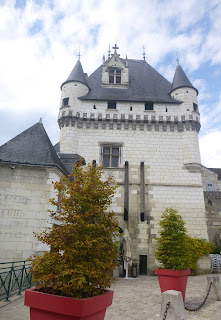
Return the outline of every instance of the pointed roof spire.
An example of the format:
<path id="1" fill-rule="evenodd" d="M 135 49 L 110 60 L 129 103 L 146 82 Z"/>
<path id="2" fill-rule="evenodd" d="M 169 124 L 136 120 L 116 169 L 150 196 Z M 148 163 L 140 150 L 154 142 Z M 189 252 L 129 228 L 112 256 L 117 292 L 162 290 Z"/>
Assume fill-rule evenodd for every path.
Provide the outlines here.
<path id="1" fill-rule="evenodd" d="M 179 88 L 188 87 L 195 89 L 198 95 L 198 90 L 195 88 L 194 88 L 192 84 L 186 75 L 179 63 L 179 59 L 177 57 L 177 65 L 174 76 L 172 84 L 170 93 L 175 90 Z"/>
<path id="2" fill-rule="evenodd" d="M 176 51 L 177 60 L 176 58 L 177 64 L 178 66 L 179 64 L 179 60 L 178 53 Z"/>
<path id="3" fill-rule="evenodd" d="M 145 62 L 145 56 L 146 56 L 144 44 L 143 47 L 143 59 Z"/>
<path id="4" fill-rule="evenodd" d="M 125 58 L 126 62 L 126 67 L 128 67 L 128 58 L 126 54 L 126 60 Z"/>
<path id="5" fill-rule="evenodd" d="M 80 52 L 80 47 L 79 47 L 78 60 L 79 62 L 80 60 L 81 55 Z"/>
<path id="6" fill-rule="evenodd" d="M 82 66 L 80 60 L 78 60 L 70 74 L 66 81 L 61 85 L 61 90 L 63 86 L 63 85 L 69 82 L 74 82 L 72 81 L 80 82 L 88 86 Z"/>
<path id="7" fill-rule="evenodd" d="M 107 51 L 108 53 L 108 58 L 109 60 L 111 56 L 110 43 L 109 45 L 109 50 Z"/>

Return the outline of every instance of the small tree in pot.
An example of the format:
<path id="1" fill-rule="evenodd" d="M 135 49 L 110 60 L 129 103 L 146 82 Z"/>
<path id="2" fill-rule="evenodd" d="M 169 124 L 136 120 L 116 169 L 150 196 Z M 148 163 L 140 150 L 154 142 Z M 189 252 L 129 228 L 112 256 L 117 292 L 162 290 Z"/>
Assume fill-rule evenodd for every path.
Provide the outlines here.
<path id="1" fill-rule="evenodd" d="M 61 311 L 61 317 L 55 319 L 64 319 L 71 316 L 75 319 L 86 319 L 85 314 L 92 319 L 104 319 L 106 308 L 112 301 L 113 292 L 105 290 L 110 286 L 113 281 L 112 272 L 117 265 L 118 251 L 118 245 L 115 240 L 119 233 L 115 215 L 113 212 L 106 212 L 112 200 L 116 187 L 113 180 L 109 178 L 105 181 L 101 180 L 102 171 L 100 167 L 97 168 L 92 165 L 88 165 L 88 170 L 84 170 L 82 166 L 76 166 L 74 167 L 72 176 L 64 177 L 61 181 L 54 184 L 54 188 L 58 194 L 58 199 L 51 199 L 51 204 L 57 207 L 57 211 L 50 211 L 54 218 L 54 224 L 51 228 L 36 236 L 39 240 L 51 247 L 50 251 L 45 253 L 44 256 L 37 256 L 32 259 L 31 271 L 38 284 L 38 290 L 26 290 L 25 304 L 31 306 L 31 319 L 47 319 L 47 315 L 42 315 L 43 310 L 41 308 L 45 309 L 45 300 L 47 295 L 51 299 L 55 297 L 54 305 L 55 309 L 52 308 L 51 312 L 57 315 Z M 89 309 L 82 311 L 82 303 L 87 304 Z M 92 297 L 97 296 L 97 300 L 91 301 Z M 107 302 L 102 301 L 106 297 Z M 102 309 L 98 304 L 102 303 Z M 40 298 L 43 293 L 45 297 Z M 94 313 L 94 318 L 90 317 Z M 70 297 L 77 298 L 72 300 Z M 40 307 L 36 313 L 37 307 Z"/>
<path id="2" fill-rule="evenodd" d="M 156 238 L 156 246 L 155 257 L 162 264 L 163 268 L 161 269 L 155 269 L 155 272 L 158 276 L 161 292 L 172 289 L 174 290 L 181 291 L 183 296 L 183 300 L 185 300 L 185 294 L 188 275 L 190 274 L 190 268 L 195 269 L 197 268 L 196 264 L 200 256 L 207 255 L 209 254 L 213 246 L 208 242 L 202 239 L 195 239 L 187 235 L 187 231 L 185 227 L 185 223 L 180 215 L 177 214 L 178 211 L 168 207 L 163 213 L 159 224 L 161 228 L 159 232 L 159 237 Z"/>

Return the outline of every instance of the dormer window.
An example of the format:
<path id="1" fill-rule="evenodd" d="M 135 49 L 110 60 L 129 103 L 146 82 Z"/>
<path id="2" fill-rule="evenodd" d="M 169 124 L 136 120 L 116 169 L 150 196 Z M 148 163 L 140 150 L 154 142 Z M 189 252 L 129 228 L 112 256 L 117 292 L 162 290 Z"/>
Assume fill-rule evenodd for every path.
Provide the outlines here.
<path id="1" fill-rule="evenodd" d="M 109 84 L 121 84 L 121 70 L 117 69 L 110 69 L 109 72 Z"/>

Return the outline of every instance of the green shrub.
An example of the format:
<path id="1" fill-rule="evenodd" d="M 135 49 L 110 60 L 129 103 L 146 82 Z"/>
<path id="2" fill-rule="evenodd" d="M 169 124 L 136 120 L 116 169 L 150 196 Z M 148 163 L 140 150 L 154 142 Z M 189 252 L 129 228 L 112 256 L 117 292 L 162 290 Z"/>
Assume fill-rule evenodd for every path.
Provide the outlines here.
<path id="1" fill-rule="evenodd" d="M 213 246 L 208 242 L 202 239 L 196 239 L 191 237 L 187 235 L 187 231 L 185 227 L 185 223 L 180 215 L 177 214 L 178 211 L 171 208 L 169 209 L 167 208 L 163 213 L 160 220 L 159 224 L 161 228 L 159 232 L 159 237 L 156 238 L 156 247 L 155 256 L 158 261 L 163 264 L 164 269 L 183 270 L 189 268 L 195 270 L 197 267 L 197 262 L 200 256 L 208 255 L 211 251 Z"/>
<path id="2" fill-rule="evenodd" d="M 109 287 L 113 281 L 112 272 L 117 265 L 118 251 L 118 244 L 115 240 L 119 233 L 115 213 L 106 211 L 112 200 L 116 187 L 113 180 L 109 178 L 105 181 L 101 180 L 102 171 L 100 167 L 88 165 L 88 170 L 84 170 L 82 166 L 74 167 L 72 176 L 64 177 L 61 181 L 54 184 L 54 188 L 58 196 L 58 200 L 51 198 L 51 204 L 57 207 L 57 211 L 50 211 L 54 218 L 54 225 L 36 238 L 51 247 L 51 251 L 45 253 L 44 256 L 36 256 L 32 258 L 31 270 L 33 277 L 39 284 L 40 289 L 44 292 L 54 294 L 78 298 L 84 298 L 94 296 L 102 293 L 104 289 Z"/>
<path id="3" fill-rule="evenodd" d="M 187 237 L 188 244 L 190 255 L 190 259 L 189 268 L 191 268 L 191 270 L 196 270 L 197 268 L 197 261 L 198 261 L 200 257 L 205 256 L 211 253 L 211 252 L 214 247 L 211 243 L 203 239 L 198 239 L 188 236 Z"/>

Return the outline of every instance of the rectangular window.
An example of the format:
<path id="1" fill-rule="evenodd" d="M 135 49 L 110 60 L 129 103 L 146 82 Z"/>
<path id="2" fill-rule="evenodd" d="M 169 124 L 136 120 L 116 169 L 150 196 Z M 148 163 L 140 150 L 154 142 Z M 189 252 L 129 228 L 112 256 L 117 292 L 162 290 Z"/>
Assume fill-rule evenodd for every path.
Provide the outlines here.
<path id="1" fill-rule="evenodd" d="M 110 70 L 109 73 L 109 82 L 110 84 L 114 84 L 114 70 Z"/>
<path id="2" fill-rule="evenodd" d="M 116 101 L 108 101 L 108 109 L 116 109 Z"/>
<path id="3" fill-rule="evenodd" d="M 119 167 L 120 148 L 119 146 L 102 146 L 102 161 L 103 167 Z"/>
<path id="4" fill-rule="evenodd" d="M 206 182 L 206 191 L 214 191 L 214 186 L 212 182 Z"/>
<path id="5" fill-rule="evenodd" d="M 121 70 L 116 70 L 116 84 L 121 84 Z"/>
<path id="6" fill-rule="evenodd" d="M 150 102 L 146 102 L 145 105 L 145 110 L 154 110 L 153 103 Z"/>
<path id="7" fill-rule="evenodd" d="M 62 106 L 67 106 L 69 103 L 69 98 L 64 98 L 62 104 Z"/>
<path id="8" fill-rule="evenodd" d="M 117 69 L 113 69 L 109 70 L 109 84 L 121 84 L 121 70 Z"/>

